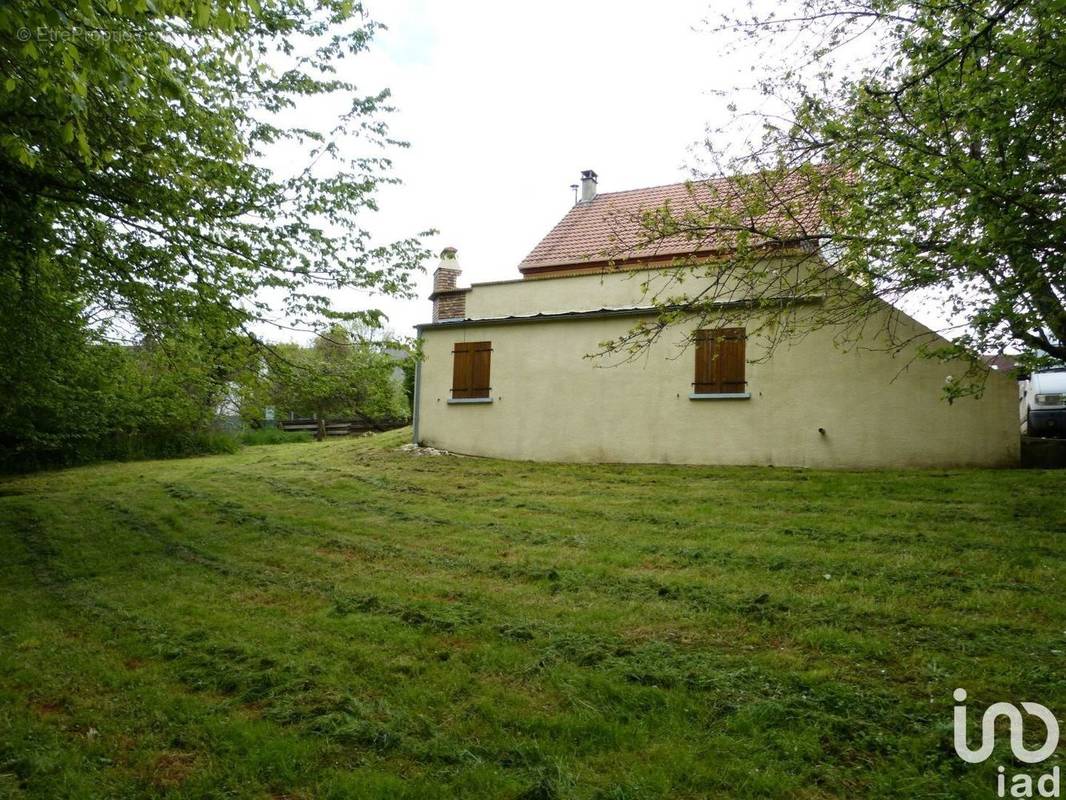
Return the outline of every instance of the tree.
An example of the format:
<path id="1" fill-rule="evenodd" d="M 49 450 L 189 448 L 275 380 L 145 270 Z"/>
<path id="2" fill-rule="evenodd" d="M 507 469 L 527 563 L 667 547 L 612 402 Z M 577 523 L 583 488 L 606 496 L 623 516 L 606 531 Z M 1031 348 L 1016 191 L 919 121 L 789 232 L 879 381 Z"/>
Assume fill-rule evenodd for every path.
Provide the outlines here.
<path id="1" fill-rule="evenodd" d="M 17 335 L 0 335 L 0 454 L 0 471 L 53 463 L 53 454 L 66 452 L 72 461 L 98 436 L 97 431 L 112 425 L 110 390 L 122 368 L 121 348 L 86 347 L 87 335 L 78 298 L 69 291 L 60 273 L 52 272 L 46 279 L 23 289 L 12 274 L 0 274 L 0 297 L 17 292 L 26 302 L 5 307 L 2 326 Z"/>
<path id="2" fill-rule="evenodd" d="M 87 356 L 107 340 L 163 341 L 198 330 L 225 337 L 238 332 L 256 343 L 265 322 L 320 330 L 339 318 L 377 322 L 377 312 L 341 312 L 330 303 L 329 291 L 349 288 L 403 295 L 411 292 L 410 275 L 427 255 L 414 237 L 389 244 L 372 244 L 364 218 L 376 209 L 375 189 L 392 181 L 388 151 L 403 144 L 391 138 L 384 122 L 389 93 L 363 94 L 336 74 L 339 61 L 365 50 L 377 27 L 352 0 L 82 0 L 64 5 L 40 0 L 12 0 L 0 6 L 0 279 L 0 334 L 8 357 L 0 365 L 0 402 L 8 411 L 50 385 L 55 391 L 40 401 L 64 406 L 63 378 L 23 320 L 50 320 L 68 352 Z M 317 96 L 343 105 L 337 125 L 327 132 L 279 122 L 297 103 Z M 307 154 L 288 174 L 275 173 L 263 164 L 282 148 Z"/>
<path id="3" fill-rule="evenodd" d="M 325 420 L 329 417 L 358 417 L 373 424 L 380 420 L 404 419 L 409 415 L 402 385 L 393 376 L 400 363 L 388 353 L 386 343 L 361 338 L 358 333 L 337 324 L 308 347 L 293 344 L 279 345 L 265 372 L 259 379 L 262 389 L 246 393 L 258 397 L 283 412 L 314 416 L 319 422 L 319 439 L 325 437 Z"/>
<path id="4" fill-rule="evenodd" d="M 846 337 L 864 328 L 877 310 L 888 304 L 934 304 L 950 322 L 951 345 L 927 336 L 920 354 L 944 358 L 969 357 L 975 368 L 948 388 L 951 395 L 979 390 L 982 373 L 974 356 L 1020 346 L 1030 367 L 1066 356 L 1066 18 L 1058 0 L 993 0 L 933 2 L 892 0 L 798 0 L 764 14 L 724 17 L 714 31 L 779 56 L 757 85 L 763 110 L 750 113 L 734 105 L 731 122 L 709 135 L 707 148 L 713 172 L 737 177 L 709 184 L 713 201 L 683 213 L 667 207 L 642 214 L 639 249 L 653 248 L 665 240 L 691 242 L 693 252 L 709 241 L 730 244 L 736 251 L 706 269 L 713 286 L 696 297 L 675 284 L 658 290 L 659 318 L 605 344 L 608 350 L 640 349 L 666 327 L 684 319 L 729 317 L 726 301 L 741 285 L 766 322 L 761 330 L 773 346 L 794 314 L 791 298 L 825 296 L 824 307 L 806 318 L 812 326 L 833 325 Z M 759 144 L 736 147 L 737 134 L 755 119 L 763 129 Z M 800 258 L 801 268 L 785 272 L 777 258 L 784 250 Z M 891 350 L 907 345 L 887 326 L 879 338 Z M 695 260 L 681 258 L 676 275 L 678 281 Z"/>
<path id="5" fill-rule="evenodd" d="M 64 276 L 55 272 L 38 285 L 47 296 L 13 309 L 5 322 L 20 335 L 0 337 L 0 381 L 0 472 L 66 465 L 104 458 L 159 457 L 210 451 L 229 444 L 207 431 L 231 383 L 240 381 L 253 354 L 248 339 L 226 331 L 174 330 L 167 337 L 149 336 L 134 347 L 98 340 L 87 328 L 78 297 L 64 291 Z M 14 287 L 0 280 L 0 291 Z"/>

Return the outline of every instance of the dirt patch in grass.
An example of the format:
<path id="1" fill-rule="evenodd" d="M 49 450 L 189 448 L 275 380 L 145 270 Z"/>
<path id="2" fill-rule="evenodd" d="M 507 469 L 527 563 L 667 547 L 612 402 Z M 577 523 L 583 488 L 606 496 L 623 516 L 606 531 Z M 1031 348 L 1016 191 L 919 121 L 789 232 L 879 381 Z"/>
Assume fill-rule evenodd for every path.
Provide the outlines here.
<path id="1" fill-rule="evenodd" d="M 31 700 L 29 704 L 30 709 L 37 715 L 41 717 L 52 717 L 60 715 L 65 715 L 69 713 L 69 709 L 67 701 L 61 700 Z"/>
<path id="2" fill-rule="evenodd" d="M 172 789 L 181 786 L 195 770 L 197 757 L 194 753 L 179 751 L 166 751 L 158 755 L 154 760 L 150 768 L 150 781 L 155 787 L 163 789 Z"/>

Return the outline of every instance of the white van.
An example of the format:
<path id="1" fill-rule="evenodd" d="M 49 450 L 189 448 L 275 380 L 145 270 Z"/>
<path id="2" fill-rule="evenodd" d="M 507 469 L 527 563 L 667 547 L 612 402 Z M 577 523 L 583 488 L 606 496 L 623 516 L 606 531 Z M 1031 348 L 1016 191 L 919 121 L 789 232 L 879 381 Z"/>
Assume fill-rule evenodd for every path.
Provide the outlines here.
<path id="1" fill-rule="evenodd" d="M 1066 436 L 1066 367 L 1061 367 L 1031 374 L 1023 398 L 1027 433 L 1031 436 Z"/>

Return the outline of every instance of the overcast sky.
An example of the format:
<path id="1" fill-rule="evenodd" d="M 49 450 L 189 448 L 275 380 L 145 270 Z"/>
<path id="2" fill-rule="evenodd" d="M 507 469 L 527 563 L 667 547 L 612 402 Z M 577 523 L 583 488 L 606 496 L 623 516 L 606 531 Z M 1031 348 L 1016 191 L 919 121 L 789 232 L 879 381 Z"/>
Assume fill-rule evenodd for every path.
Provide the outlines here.
<path id="1" fill-rule="evenodd" d="M 395 154 L 398 174 L 405 184 L 380 193 L 381 210 L 369 225 L 377 238 L 396 238 L 431 227 L 441 231 L 429 244 L 437 252 L 446 245 L 458 248 L 463 283 L 519 278 L 516 266 L 573 204 L 571 186 L 584 168 L 598 171 L 600 191 L 621 190 L 684 180 L 693 161 L 689 149 L 724 110 L 725 100 L 709 95 L 710 90 L 728 88 L 744 78 L 745 64 L 716 54 L 712 36 L 693 30 L 709 12 L 706 2 L 666 0 L 653 4 L 580 0 L 541 0 L 536 3 L 391 0 L 368 7 L 370 15 L 390 27 L 377 36 L 371 52 L 345 62 L 343 72 L 365 92 L 390 87 L 397 112 L 389 117 L 393 134 L 412 143 L 410 149 Z M 342 305 L 384 307 L 396 333 L 412 335 L 411 325 L 430 318 L 428 273 L 421 281 L 421 300 L 404 302 L 346 296 Z"/>

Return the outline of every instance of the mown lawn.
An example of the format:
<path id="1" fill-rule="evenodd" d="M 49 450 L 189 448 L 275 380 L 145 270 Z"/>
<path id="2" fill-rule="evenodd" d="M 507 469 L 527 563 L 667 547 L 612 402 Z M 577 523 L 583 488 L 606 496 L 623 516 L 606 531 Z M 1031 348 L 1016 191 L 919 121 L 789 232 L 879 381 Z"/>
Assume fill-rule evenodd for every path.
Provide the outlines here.
<path id="1" fill-rule="evenodd" d="M 1011 764 L 1005 735 L 991 760 L 972 767 L 955 757 L 951 743 L 952 690 L 963 685 L 971 696 L 971 719 L 993 701 L 1035 700 L 1066 714 L 1066 474 L 1034 471 L 839 473 L 783 469 L 548 465 L 405 454 L 396 450 L 406 431 L 368 439 L 247 449 L 238 455 L 85 468 L 0 482 L 0 797 L 481 798 L 990 798 L 998 764 Z"/>

